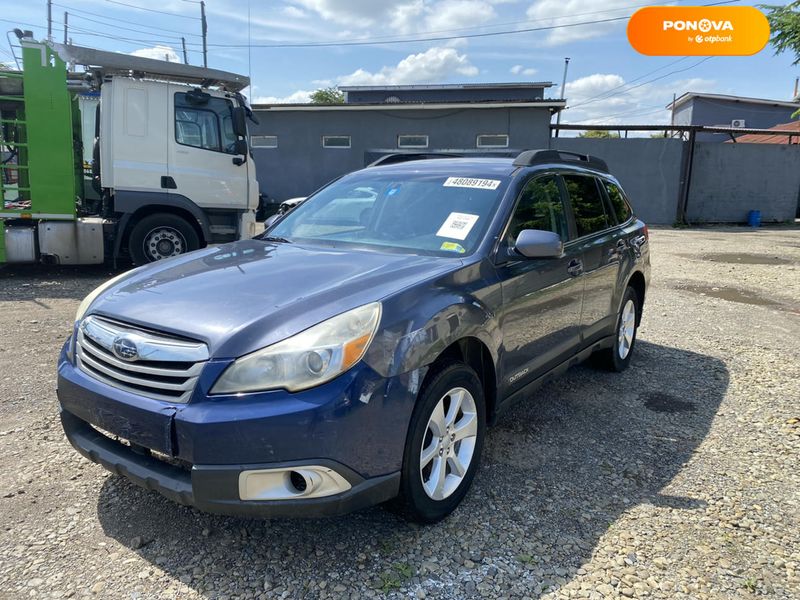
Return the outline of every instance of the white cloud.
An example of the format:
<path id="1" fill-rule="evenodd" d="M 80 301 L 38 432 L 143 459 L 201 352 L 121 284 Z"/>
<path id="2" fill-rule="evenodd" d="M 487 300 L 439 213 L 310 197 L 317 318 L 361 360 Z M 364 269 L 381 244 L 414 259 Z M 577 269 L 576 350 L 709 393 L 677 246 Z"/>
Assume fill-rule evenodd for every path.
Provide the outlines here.
<path id="1" fill-rule="evenodd" d="M 535 0 L 526 12 L 528 18 L 536 21 L 535 26 L 540 27 L 560 25 L 571 23 L 595 20 L 602 20 L 625 16 L 632 11 L 630 0 L 606 0 L 600 3 L 595 0 Z M 595 23 L 574 27 L 566 27 L 539 33 L 545 45 L 557 45 L 604 36 L 624 24 L 624 20 L 601 23 Z"/>
<path id="2" fill-rule="evenodd" d="M 381 27 L 381 35 L 392 34 L 406 34 L 418 32 L 484 26 L 497 16 L 493 6 L 493 0 L 436 0 L 432 1 L 416 0 L 293 0 L 295 4 L 318 14 L 325 20 L 355 28 L 362 29 Z"/>
<path id="3" fill-rule="evenodd" d="M 478 69 L 470 63 L 466 55 L 458 52 L 455 48 L 443 47 L 433 47 L 424 52 L 410 55 L 403 59 L 396 65 L 382 67 L 379 71 L 371 72 L 364 69 L 359 69 L 352 73 L 338 78 L 337 82 L 341 85 L 374 85 L 407 84 L 439 82 L 455 75 L 466 77 L 474 77 L 479 73 Z"/>
<path id="4" fill-rule="evenodd" d="M 288 5 L 282 8 L 281 11 L 282 14 L 290 18 L 298 18 L 303 19 L 308 18 L 308 13 L 294 6 Z"/>
<path id="5" fill-rule="evenodd" d="M 282 104 L 305 103 L 310 102 L 310 97 L 314 90 L 298 90 L 287 96 L 282 97 L 270 96 L 257 96 L 252 99 L 251 104 Z"/>
<path id="6" fill-rule="evenodd" d="M 443 0 L 437 3 L 432 4 L 426 8 L 425 30 L 433 31 L 455 29 L 466 27 L 478 27 L 486 24 L 497 16 L 493 6 L 488 2 L 481 0 Z"/>
<path id="7" fill-rule="evenodd" d="M 510 72 L 514 75 L 522 75 L 528 77 L 535 75 L 537 73 L 537 69 L 530 67 L 525 67 L 522 65 L 518 64 L 511 67 Z"/>
<path id="8" fill-rule="evenodd" d="M 670 114 L 664 107 L 671 101 L 673 92 L 683 90 L 711 92 L 717 89 L 716 81 L 699 78 L 649 83 L 635 82 L 628 84 L 622 76 L 612 73 L 597 73 L 566 83 L 566 94 L 569 108 L 562 114 L 562 123 L 622 124 L 664 124 L 669 122 Z"/>
<path id="9" fill-rule="evenodd" d="M 170 62 L 183 62 L 179 57 L 176 51 L 172 47 L 166 46 L 158 45 L 154 47 L 139 49 L 129 53 L 134 56 L 163 60 L 167 60 Z"/>

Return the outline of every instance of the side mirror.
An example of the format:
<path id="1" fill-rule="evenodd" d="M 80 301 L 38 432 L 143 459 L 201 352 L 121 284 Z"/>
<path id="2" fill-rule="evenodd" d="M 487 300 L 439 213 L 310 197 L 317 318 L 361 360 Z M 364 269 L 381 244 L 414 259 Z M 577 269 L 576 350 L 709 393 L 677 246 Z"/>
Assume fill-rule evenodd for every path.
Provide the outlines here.
<path id="1" fill-rule="evenodd" d="M 277 222 L 280 218 L 282 216 L 276 213 L 267 218 L 264 223 L 264 228 L 267 229 Z"/>
<path id="2" fill-rule="evenodd" d="M 246 113 L 244 107 L 238 106 L 232 109 L 232 125 L 233 131 L 236 136 L 243 137 L 247 137 L 246 117 Z"/>
<path id="3" fill-rule="evenodd" d="M 560 257 L 563 253 L 563 243 L 560 236 L 553 232 L 538 230 L 527 229 L 521 231 L 518 235 L 515 242 L 515 249 L 524 256 L 530 258 L 555 258 Z"/>

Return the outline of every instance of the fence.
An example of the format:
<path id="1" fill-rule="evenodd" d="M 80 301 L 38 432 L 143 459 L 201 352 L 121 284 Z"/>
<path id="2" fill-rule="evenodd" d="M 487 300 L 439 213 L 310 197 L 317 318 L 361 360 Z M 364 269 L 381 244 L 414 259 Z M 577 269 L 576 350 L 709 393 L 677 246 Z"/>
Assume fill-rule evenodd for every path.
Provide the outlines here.
<path id="1" fill-rule="evenodd" d="M 618 138 L 604 139 L 559 137 L 550 139 L 553 148 L 595 155 L 606 160 L 612 172 L 619 178 L 638 214 L 645 221 L 654 224 L 669 224 L 684 217 L 691 223 L 735 223 L 746 222 L 748 210 L 761 210 L 763 222 L 783 222 L 795 219 L 800 203 L 800 144 L 755 144 L 684 141 L 676 138 Z M 581 126 L 587 129 L 614 129 L 619 126 Z"/>

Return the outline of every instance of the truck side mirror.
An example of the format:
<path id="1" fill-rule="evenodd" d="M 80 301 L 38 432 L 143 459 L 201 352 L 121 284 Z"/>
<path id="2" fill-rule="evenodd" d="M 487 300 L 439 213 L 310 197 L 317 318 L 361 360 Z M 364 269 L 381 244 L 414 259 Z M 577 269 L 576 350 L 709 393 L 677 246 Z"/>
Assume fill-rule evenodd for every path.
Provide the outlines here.
<path id="1" fill-rule="evenodd" d="M 247 137 L 246 116 L 244 107 L 238 106 L 232 109 L 232 123 L 233 131 L 236 136 L 243 137 Z"/>

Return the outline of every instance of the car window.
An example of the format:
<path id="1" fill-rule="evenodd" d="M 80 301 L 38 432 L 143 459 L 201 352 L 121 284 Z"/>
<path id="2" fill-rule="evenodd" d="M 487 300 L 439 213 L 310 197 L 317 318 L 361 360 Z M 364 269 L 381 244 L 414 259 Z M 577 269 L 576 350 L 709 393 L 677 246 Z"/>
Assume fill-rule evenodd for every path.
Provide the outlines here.
<path id="1" fill-rule="evenodd" d="M 619 187 L 613 183 L 605 180 L 603 182 L 609 198 L 611 206 L 619 224 L 625 223 L 632 215 L 632 211 L 625 199 Z"/>
<path id="2" fill-rule="evenodd" d="M 509 180 L 507 176 L 481 177 L 464 177 L 443 173 L 390 173 L 372 170 L 366 170 L 343 177 L 310 197 L 269 230 L 269 235 L 288 239 L 319 242 L 329 245 L 351 245 L 383 248 L 417 253 L 456 256 L 471 253 L 483 238 Z"/>
<path id="3" fill-rule="evenodd" d="M 570 200 L 579 237 L 591 234 L 606 229 L 610 226 L 601 194 L 594 177 L 582 175 L 563 174 L 563 178 Z"/>
<path id="4" fill-rule="evenodd" d="M 563 204 L 556 177 L 551 175 L 534 178 L 526 184 L 520 195 L 509 225 L 506 236 L 506 241 L 511 247 L 522 230 L 529 229 L 549 231 L 559 234 L 564 242 L 568 240 L 568 227 Z"/>

